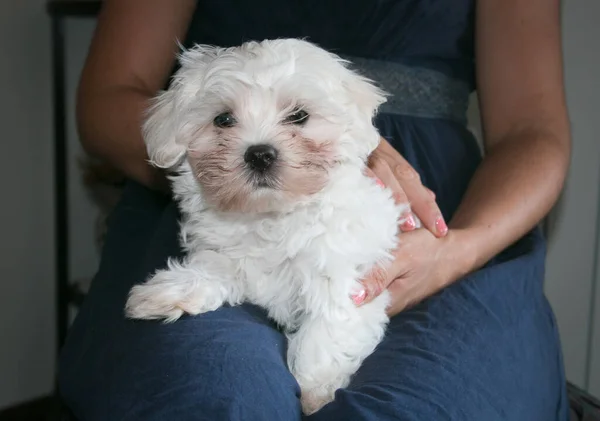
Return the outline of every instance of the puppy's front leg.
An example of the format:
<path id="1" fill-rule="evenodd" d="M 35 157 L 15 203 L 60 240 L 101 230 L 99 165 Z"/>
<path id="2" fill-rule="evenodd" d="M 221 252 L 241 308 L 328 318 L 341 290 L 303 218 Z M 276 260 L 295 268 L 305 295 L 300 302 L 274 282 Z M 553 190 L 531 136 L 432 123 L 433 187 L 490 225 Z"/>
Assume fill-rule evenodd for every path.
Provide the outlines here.
<path id="1" fill-rule="evenodd" d="M 332 309 L 321 314 L 312 314 L 301 326 L 297 332 L 289 336 L 288 363 L 289 368 L 301 387 L 301 400 L 303 411 L 307 414 L 313 413 L 332 400 L 336 390 L 347 386 L 351 377 L 358 369 L 365 358 L 372 353 L 383 336 L 388 319 L 385 311 L 389 298 L 386 291 L 370 303 L 358 308 L 352 304 L 342 309 Z"/>
<path id="2" fill-rule="evenodd" d="M 130 292 L 125 309 L 127 317 L 138 319 L 163 319 L 167 322 L 175 321 L 185 313 L 194 315 L 214 310 L 220 307 L 225 301 L 233 305 L 241 301 L 243 292 L 241 284 L 235 281 L 231 262 L 226 258 L 214 252 L 202 252 L 192 259 L 188 259 L 183 263 L 169 261 L 167 269 L 159 270 L 144 283 L 133 287 Z"/>

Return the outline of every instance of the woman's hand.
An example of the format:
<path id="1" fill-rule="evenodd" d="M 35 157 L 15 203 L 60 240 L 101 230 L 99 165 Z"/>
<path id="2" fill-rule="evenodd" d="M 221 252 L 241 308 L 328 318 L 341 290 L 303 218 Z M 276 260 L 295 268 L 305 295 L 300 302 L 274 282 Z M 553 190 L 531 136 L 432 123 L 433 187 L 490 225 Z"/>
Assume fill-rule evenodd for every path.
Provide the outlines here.
<path id="1" fill-rule="evenodd" d="M 451 256 L 449 244 L 453 241 L 454 236 L 447 236 L 448 229 L 435 200 L 435 194 L 422 185 L 418 172 L 384 139 L 370 157 L 368 175 L 378 178 L 382 185 L 391 189 L 397 203 L 410 203 L 412 211 L 426 229 L 415 230 L 417 223 L 412 214 L 403 215 L 405 222 L 400 227 L 402 232 L 400 246 L 394 252 L 394 260 L 389 268 L 378 267 L 363 280 L 364 290 L 352 297 L 356 305 L 361 305 L 370 301 L 379 295 L 387 287 L 392 295 L 392 302 L 388 310 L 389 315 L 397 314 L 408 306 L 416 303 L 437 291 L 452 280 L 461 271 L 449 269 L 456 266 L 458 261 L 446 260 Z"/>
<path id="2" fill-rule="evenodd" d="M 451 231 L 442 238 L 437 238 L 425 229 L 419 229 L 401 234 L 398 248 L 393 253 L 394 259 L 390 266 L 385 268 L 377 267 L 363 280 L 364 291 L 352 297 L 356 305 L 362 305 L 370 301 L 387 289 L 391 295 L 391 303 L 387 310 L 389 317 L 394 315 L 432 295 L 459 278 L 468 272 L 470 267 L 469 254 L 462 252 L 463 248 L 456 244 L 464 244 L 460 232 Z"/>
<path id="3" fill-rule="evenodd" d="M 392 190 L 396 200 L 400 203 L 410 203 L 412 212 L 431 233 L 437 237 L 442 237 L 446 235 L 448 229 L 440 210 L 435 201 L 435 194 L 423 185 L 417 172 L 383 137 L 379 145 L 369 158 L 369 168 L 373 171 L 369 175 L 377 177 L 384 185 Z M 407 222 L 401 226 L 402 231 L 410 231 L 416 227 L 416 220 L 411 215 L 405 215 Z"/>

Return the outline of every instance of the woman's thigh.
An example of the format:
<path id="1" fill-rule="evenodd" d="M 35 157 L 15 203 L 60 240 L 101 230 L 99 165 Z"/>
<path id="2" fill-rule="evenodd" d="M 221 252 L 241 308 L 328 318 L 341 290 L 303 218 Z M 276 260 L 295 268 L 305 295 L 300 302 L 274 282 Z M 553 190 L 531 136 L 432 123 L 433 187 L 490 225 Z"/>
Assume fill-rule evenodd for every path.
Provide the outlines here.
<path id="1" fill-rule="evenodd" d="M 245 305 L 232 308 L 225 308 L 195 317 L 186 317 L 173 324 L 166 325 L 155 322 L 126 323 L 101 333 L 103 338 L 95 341 L 94 347 L 70 361 L 63 361 L 61 388 L 64 398 L 78 420 L 123 420 L 140 421 L 205 420 L 209 421 L 228 420 L 299 420 L 301 416 L 296 383 L 287 369 L 285 361 L 285 339 L 269 323 L 260 309 Z"/>
<path id="2" fill-rule="evenodd" d="M 335 401 L 310 418 L 311 421 L 330 420 L 400 420 L 405 421 L 442 420 L 463 421 L 474 420 L 497 421 L 567 421 L 567 402 L 560 344 L 553 314 L 543 294 L 543 245 L 536 233 L 529 236 L 492 265 L 455 284 L 416 307 L 392 319 L 385 338 L 378 348 L 365 362 L 347 389 L 337 391 Z"/>
<path id="3" fill-rule="evenodd" d="M 177 238 L 177 215 L 173 204 L 157 197 L 135 185 L 129 189 L 120 205 L 111 217 L 109 232 L 100 268 L 89 294 L 75 321 L 61 355 L 59 379 L 61 395 L 78 420 L 182 421 L 189 420 L 299 420 L 301 416 L 297 384 L 287 369 L 285 356 L 286 346 L 285 338 L 272 324 L 262 310 L 250 305 L 227 307 L 195 317 L 184 317 L 175 323 L 165 324 L 158 322 L 128 320 L 122 315 L 127 294 L 133 285 L 164 264 L 167 258 L 180 253 Z"/>

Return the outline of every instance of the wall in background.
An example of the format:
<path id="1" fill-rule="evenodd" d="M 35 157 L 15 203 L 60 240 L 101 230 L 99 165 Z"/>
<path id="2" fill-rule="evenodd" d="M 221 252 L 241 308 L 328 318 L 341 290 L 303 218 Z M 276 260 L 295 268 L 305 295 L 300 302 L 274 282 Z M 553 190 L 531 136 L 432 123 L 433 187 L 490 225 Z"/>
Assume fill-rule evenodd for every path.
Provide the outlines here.
<path id="1" fill-rule="evenodd" d="M 595 273 L 595 283 L 593 299 L 593 306 L 590 313 L 592 323 L 590 331 L 591 332 L 590 343 L 590 365 L 588 387 L 590 393 L 597 397 L 600 396 L 600 202 L 599 207 L 597 223 L 597 241 Z"/>
<path id="2" fill-rule="evenodd" d="M 45 10 L 45 0 L 0 1 L 0 91 L 4 95 L 0 104 L 0 121 L 3 159 L 0 168 L 0 189 L 4 198 L 0 211 L 0 271 L 3 275 L 0 281 L 0 408 L 51 393 L 54 385 L 55 362 L 55 335 L 53 242 L 52 119 L 50 36 L 49 20 Z M 72 119 L 69 123 L 69 138 L 71 180 L 70 193 L 71 226 L 76 228 L 71 231 L 72 256 L 71 269 L 74 279 L 87 278 L 93 274 L 98 263 L 98 255 L 94 243 L 94 223 L 97 212 L 84 190 L 77 161 L 82 152 L 76 137 L 75 125 Z M 79 19 L 67 22 L 66 31 L 68 110 L 73 116 L 75 89 L 96 21 Z"/>
<path id="3" fill-rule="evenodd" d="M 52 390 L 54 363 L 54 310 L 52 204 L 51 129 L 51 104 L 49 22 L 44 11 L 44 0 L 0 1 L 0 90 L 2 97 L 0 104 L 0 137 L 2 146 L 0 172 L 0 189 L 3 197 L 0 208 L 0 300 L 0 407 L 46 394 Z"/>
<path id="4" fill-rule="evenodd" d="M 589 386 L 589 364 L 591 360 L 590 345 L 591 333 L 600 334 L 600 323 L 593 324 L 591 318 L 593 285 L 596 280 L 595 271 L 598 198 L 598 185 L 600 181 L 600 122 L 598 118 L 600 107 L 600 51 L 597 45 L 600 34 L 598 19 L 600 15 L 600 4 L 597 0 L 563 1 L 563 40 L 565 63 L 565 76 L 568 104 L 572 126 L 573 146 L 572 163 L 568 180 L 562 199 L 552 216 L 551 223 L 553 237 L 549 246 L 547 262 L 546 291 L 556 313 L 562 338 L 567 372 L 569 379 L 584 388 Z M 595 393 L 600 395 L 600 388 L 596 388 Z"/>
<path id="5" fill-rule="evenodd" d="M 2 160 L 0 184 L 5 200 L 0 208 L 0 270 L 4 276 L 0 286 L 0 408 L 49 393 L 53 385 L 54 365 L 53 234 L 52 230 L 51 89 L 49 22 L 44 9 L 45 0 L 0 1 L 0 53 L 5 59 L 0 66 L 0 91 L 4 95 L 0 110 L 4 157 L 15 158 Z M 600 131 L 597 112 L 600 108 L 600 88 L 597 77 L 600 67 L 600 56 L 594 42 L 600 35 L 595 16 L 600 16 L 600 4 L 595 0 L 580 0 L 576 9 L 572 2 L 566 2 L 563 16 L 567 88 L 575 145 L 570 179 L 554 223 L 554 236 L 549 248 L 546 290 L 556 312 L 564 344 L 568 377 L 582 387 L 589 381 L 592 392 L 600 395 L 600 333 L 595 336 L 595 352 L 599 358 L 590 361 L 595 373 L 588 380 L 585 368 L 588 355 L 588 332 L 600 330 L 600 321 L 594 326 L 590 323 L 592 284 L 594 277 L 594 238 L 598 194 L 600 143 L 594 134 Z M 76 160 L 81 152 L 72 118 L 69 122 L 70 169 L 71 173 L 70 197 L 71 225 L 78 228 L 71 231 L 72 256 L 71 269 L 74 278 L 85 278 L 93 274 L 98 262 L 93 230 L 96 212 L 82 185 Z M 73 115 L 74 91 L 94 27 L 94 20 L 72 19 L 66 25 L 69 114 Z M 471 109 L 470 116 L 477 120 L 477 106 Z M 598 306 L 600 314 L 600 288 L 596 288 Z"/>
<path id="6" fill-rule="evenodd" d="M 71 263 L 70 267 L 72 278 L 76 280 L 88 278 L 93 275 L 98 263 L 99 257 L 95 239 L 95 225 L 98 212 L 96 208 L 84 187 L 81 176 L 80 159 L 85 156 L 78 139 L 75 118 L 75 92 L 93 34 L 96 19 L 68 19 L 66 26 L 66 45 L 65 50 L 67 54 L 66 62 L 67 88 L 67 114 L 69 119 L 67 127 L 69 147 L 71 183 L 69 187 L 70 201 L 69 199 L 70 219 Z"/>

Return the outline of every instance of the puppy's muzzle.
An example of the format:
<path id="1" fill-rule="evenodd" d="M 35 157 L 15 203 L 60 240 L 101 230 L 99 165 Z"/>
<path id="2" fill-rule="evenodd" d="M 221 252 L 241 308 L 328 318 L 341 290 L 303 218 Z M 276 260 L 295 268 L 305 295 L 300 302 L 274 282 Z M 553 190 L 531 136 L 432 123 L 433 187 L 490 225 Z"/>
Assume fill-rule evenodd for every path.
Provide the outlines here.
<path id="1" fill-rule="evenodd" d="M 278 156 L 278 152 L 273 146 L 266 144 L 251 145 L 246 151 L 244 156 L 244 160 L 249 168 L 254 172 L 261 174 L 264 174 L 272 168 L 276 161 Z"/>

